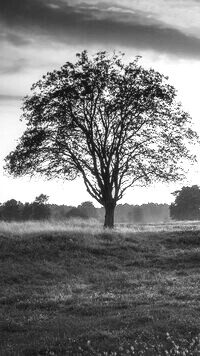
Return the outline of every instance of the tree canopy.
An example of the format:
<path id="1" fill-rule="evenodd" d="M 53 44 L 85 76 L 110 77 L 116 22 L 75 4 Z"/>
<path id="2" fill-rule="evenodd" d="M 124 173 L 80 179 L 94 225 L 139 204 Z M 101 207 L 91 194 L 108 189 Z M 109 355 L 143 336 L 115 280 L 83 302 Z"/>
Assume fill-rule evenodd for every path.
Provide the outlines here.
<path id="1" fill-rule="evenodd" d="M 49 196 L 48 196 L 45 194 L 40 194 L 40 195 L 36 197 L 34 203 L 41 205 L 44 205 L 48 203 Z"/>
<path id="2" fill-rule="evenodd" d="M 170 205 L 170 215 L 172 219 L 181 220 L 199 220 L 200 218 L 200 190 L 199 186 L 195 185 L 191 186 L 192 187 L 187 186 L 182 187 L 182 189 L 174 192 L 175 198 L 175 202 Z"/>
<path id="3" fill-rule="evenodd" d="M 123 54 L 100 52 L 90 58 L 84 50 L 77 58 L 76 63 L 67 62 L 59 69 L 48 73 L 40 80 L 32 86 L 32 93 L 24 99 L 22 119 L 26 121 L 27 127 L 15 150 L 6 157 L 6 168 L 8 172 L 17 176 L 41 174 L 49 179 L 57 177 L 71 180 L 80 175 L 83 179 L 89 194 L 105 207 L 105 226 L 112 227 L 114 223 L 114 211 L 116 204 L 123 196 L 127 188 L 132 187 L 135 183 L 146 184 L 157 181 L 173 181 L 179 179 L 182 173 L 182 164 L 185 159 L 193 160 L 194 156 L 190 154 L 187 144 L 195 140 L 197 135 L 191 128 L 191 118 L 176 101 L 176 92 L 173 86 L 169 85 L 166 77 L 152 69 L 146 69 L 141 65 L 138 56 L 129 64 L 123 64 Z"/>

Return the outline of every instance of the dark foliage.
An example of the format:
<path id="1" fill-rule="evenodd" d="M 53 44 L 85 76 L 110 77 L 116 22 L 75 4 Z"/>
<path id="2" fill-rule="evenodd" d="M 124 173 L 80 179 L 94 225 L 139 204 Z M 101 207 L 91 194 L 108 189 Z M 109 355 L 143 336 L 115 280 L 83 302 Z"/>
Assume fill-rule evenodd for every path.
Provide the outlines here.
<path id="1" fill-rule="evenodd" d="M 97 218 L 97 210 L 94 206 L 92 202 L 88 201 L 84 202 L 80 205 L 77 207 L 89 218 Z"/>
<path id="2" fill-rule="evenodd" d="M 7 201 L 2 205 L 1 206 L 1 219 L 9 221 L 16 220 L 20 220 L 22 215 L 23 204 L 20 202 L 18 202 L 14 199 L 12 199 Z"/>
<path id="3" fill-rule="evenodd" d="M 79 218 L 88 219 L 88 217 L 87 213 L 82 210 L 84 209 L 76 208 L 75 207 L 73 208 L 66 214 L 66 218 Z"/>
<path id="4" fill-rule="evenodd" d="M 30 205 L 32 205 L 33 217 L 33 219 L 37 220 L 41 220 L 48 219 L 50 215 L 50 210 L 48 205 L 47 204 L 48 198 L 50 198 L 46 195 L 42 194 L 37 197 L 36 197 L 34 202 Z"/>
<path id="5" fill-rule="evenodd" d="M 27 220 L 32 220 L 34 215 L 33 203 L 30 203 L 26 202 L 23 207 L 22 212 L 22 220 L 26 221 Z"/>
<path id="6" fill-rule="evenodd" d="M 92 202 L 87 201 L 80 204 L 77 209 L 73 206 L 51 204 L 47 204 L 47 200 L 45 199 L 46 203 L 44 204 L 38 201 L 39 195 L 32 204 L 27 202 L 24 204 L 13 199 L 1 205 L 0 203 L 0 220 L 11 221 L 19 221 L 48 219 L 50 218 L 54 220 L 64 220 L 71 217 L 86 218 L 93 218 L 102 222 L 104 219 L 105 212 L 104 208 L 96 208 Z M 148 204 L 144 204 L 140 206 L 136 205 L 136 206 L 128 204 L 120 204 L 116 206 L 115 213 L 115 219 L 117 223 L 156 223 L 165 222 L 170 219 L 169 206 L 166 204 L 158 204 L 150 203 Z"/>
<path id="7" fill-rule="evenodd" d="M 194 186 L 188 187 L 189 186 L 184 187 L 179 191 L 174 192 L 175 198 L 176 196 L 175 201 L 174 203 L 170 205 L 170 215 L 172 219 L 181 220 L 199 220 L 200 218 L 200 188 L 196 185 L 192 185 Z"/>
<path id="8" fill-rule="evenodd" d="M 36 220 L 44 220 L 49 218 L 50 216 L 50 208 L 48 204 L 47 203 L 48 197 L 45 195 L 41 194 L 38 198 L 37 196 L 35 200 L 32 204 L 27 202 L 25 204 L 18 202 L 14 199 L 9 200 L 0 206 L 0 218 L 1 220 L 10 221 L 15 221 Z"/>

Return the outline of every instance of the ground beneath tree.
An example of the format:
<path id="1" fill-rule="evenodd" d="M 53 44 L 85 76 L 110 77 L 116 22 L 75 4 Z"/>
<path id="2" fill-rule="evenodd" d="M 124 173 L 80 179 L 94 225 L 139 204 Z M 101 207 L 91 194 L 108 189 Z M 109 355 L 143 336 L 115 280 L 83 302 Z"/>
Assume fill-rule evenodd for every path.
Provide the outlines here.
<path id="1" fill-rule="evenodd" d="M 200 355 L 199 339 L 200 327 L 200 295 L 199 291 L 200 279 L 200 231 L 191 231 L 138 233 L 128 232 L 84 232 L 79 231 L 63 232 L 44 232 L 38 233 L 26 233 L 18 235 L 2 232 L 0 236 L 0 355 L 4 356 L 27 355 L 167 355 L 167 350 L 172 355 Z"/>

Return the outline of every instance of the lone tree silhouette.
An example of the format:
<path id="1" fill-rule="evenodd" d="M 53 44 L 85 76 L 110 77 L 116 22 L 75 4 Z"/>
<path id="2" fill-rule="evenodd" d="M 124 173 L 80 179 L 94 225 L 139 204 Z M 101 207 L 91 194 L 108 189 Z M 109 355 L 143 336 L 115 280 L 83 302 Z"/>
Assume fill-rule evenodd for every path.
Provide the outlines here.
<path id="1" fill-rule="evenodd" d="M 17 176 L 41 174 L 49 179 L 60 177 L 70 180 L 75 179 L 78 175 L 82 176 L 88 192 L 96 200 L 105 207 L 105 221 L 104 226 L 110 228 L 114 227 L 114 211 L 116 204 L 122 197 L 127 188 L 132 187 L 135 183 L 146 184 L 156 181 L 173 181 L 178 179 L 183 171 L 179 163 L 185 159 L 193 160 L 194 156 L 189 153 L 187 143 L 196 139 L 197 135 L 191 128 L 191 119 L 188 113 L 184 112 L 180 104 L 175 101 L 176 93 L 175 89 L 167 83 L 167 78 L 152 69 L 147 70 L 140 65 L 138 56 L 130 64 L 124 64 L 122 60 L 123 54 L 100 52 L 90 58 L 85 50 L 81 54 L 77 54 L 77 60 L 75 64 L 68 62 L 59 70 L 47 73 L 42 79 L 32 86 L 32 94 L 24 98 L 22 117 L 26 120 L 27 127 L 15 150 L 6 157 L 6 168 L 9 173 Z"/>

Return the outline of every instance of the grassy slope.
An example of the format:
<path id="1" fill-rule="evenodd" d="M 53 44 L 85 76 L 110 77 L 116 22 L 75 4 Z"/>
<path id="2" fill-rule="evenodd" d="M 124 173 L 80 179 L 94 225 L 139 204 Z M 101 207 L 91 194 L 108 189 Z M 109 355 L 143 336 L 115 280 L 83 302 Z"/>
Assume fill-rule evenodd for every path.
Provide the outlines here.
<path id="1" fill-rule="evenodd" d="M 199 291 L 200 279 L 200 231 L 156 232 L 131 233 L 127 231 L 123 233 L 117 232 L 108 233 L 99 231 L 93 233 L 88 230 L 55 231 L 15 234 L 4 230 L 0 235 L 0 355 L 102 355 L 113 354 L 116 349 L 117 355 L 136 354 L 155 355 L 167 355 L 164 350 L 173 350 L 171 354 L 176 355 L 176 344 L 181 347 L 181 354 L 200 355 L 197 336 L 200 331 L 200 295 Z M 167 331 L 171 336 L 166 336 Z"/>

